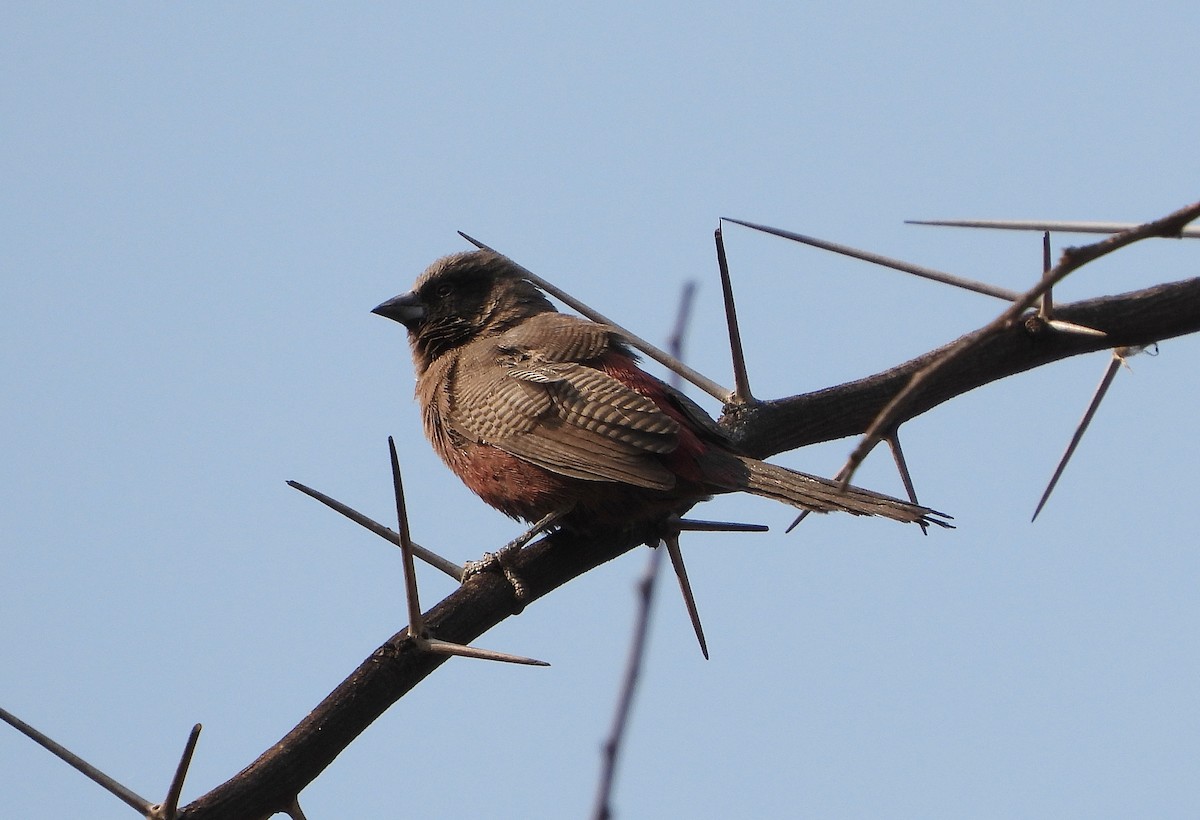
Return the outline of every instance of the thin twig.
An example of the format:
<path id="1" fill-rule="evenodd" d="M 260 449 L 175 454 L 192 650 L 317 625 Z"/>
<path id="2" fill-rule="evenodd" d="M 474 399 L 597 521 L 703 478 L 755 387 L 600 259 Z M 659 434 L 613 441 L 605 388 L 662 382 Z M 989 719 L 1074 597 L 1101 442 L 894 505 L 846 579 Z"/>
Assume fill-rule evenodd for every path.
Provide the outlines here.
<path id="1" fill-rule="evenodd" d="M 1146 238 L 1177 235 L 1184 225 L 1200 216 L 1200 201 L 1164 217 L 1089 245 L 1064 249 L 1059 263 L 1033 287 L 988 325 L 959 339 L 932 362 L 912 375 L 908 382 L 884 407 L 869 427 L 847 461 L 842 484 L 847 485 L 854 473 L 887 430 L 894 428 L 906 404 L 926 380 L 984 339 L 1009 327 L 1048 290 L 1074 271 L 1103 256 Z"/>
<path id="2" fill-rule="evenodd" d="M 592 815 L 593 820 L 609 820 L 611 816 L 611 796 L 620 749 L 641 670 L 655 586 L 661 562 L 662 550 L 653 549 L 642 577 L 637 586 L 638 604 L 634 632 L 626 663 L 626 669 L 608 739 L 604 742 L 601 773 L 596 800 Z"/>
<path id="3" fill-rule="evenodd" d="M 619 754 L 627 725 L 643 662 L 655 588 L 661 563 L 662 549 L 653 549 L 642 577 L 637 586 L 638 607 L 634 623 L 634 630 L 615 712 L 609 735 L 603 746 L 601 773 L 592 816 L 594 820 L 608 820 L 611 816 L 611 796 Z M 696 284 L 690 281 L 684 284 L 675 324 L 669 337 L 669 344 L 675 357 L 682 358 L 684 334 L 690 314 Z M 708 655 L 690 587 L 676 539 L 676 548 L 671 560 L 677 561 L 676 570 L 680 578 L 681 589 L 706 660 Z M 678 377 L 672 381 L 678 385 Z"/>
<path id="4" fill-rule="evenodd" d="M 696 281 L 689 280 L 684 282 L 681 293 L 675 321 L 668 338 L 669 356 L 677 361 L 682 359 L 686 333 L 697 288 Z M 679 389 L 679 378 L 682 374 L 673 371 L 670 382 L 673 387 Z"/>

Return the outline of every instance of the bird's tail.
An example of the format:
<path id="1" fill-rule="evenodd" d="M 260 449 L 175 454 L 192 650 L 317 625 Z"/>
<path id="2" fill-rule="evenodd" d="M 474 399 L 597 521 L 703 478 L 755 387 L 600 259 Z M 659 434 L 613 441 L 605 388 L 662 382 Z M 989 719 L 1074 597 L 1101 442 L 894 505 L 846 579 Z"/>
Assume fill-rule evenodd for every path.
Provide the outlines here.
<path id="1" fill-rule="evenodd" d="M 945 519 L 950 516 L 927 507 L 913 504 L 881 494 L 851 486 L 841 489 L 836 481 L 806 474 L 743 456 L 735 456 L 746 471 L 746 490 L 754 494 L 786 503 L 799 508 L 816 512 L 842 511 L 857 515 L 880 516 L 903 522 L 952 527 Z"/>

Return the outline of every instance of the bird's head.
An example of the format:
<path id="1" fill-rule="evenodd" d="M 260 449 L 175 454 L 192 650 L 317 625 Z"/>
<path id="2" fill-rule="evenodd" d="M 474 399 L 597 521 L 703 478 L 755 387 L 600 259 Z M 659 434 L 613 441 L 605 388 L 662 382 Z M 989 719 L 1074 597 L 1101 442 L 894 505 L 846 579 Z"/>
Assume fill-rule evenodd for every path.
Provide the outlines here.
<path id="1" fill-rule="evenodd" d="M 374 308 L 372 312 L 401 323 L 407 328 L 419 369 L 423 369 L 439 356 L 476 338 L 501 333 L 531 316 L 556 310 L 538 288 L 520 276 L 516 268 L 504 257 L 489 251 L 480 250 L 447 256 L 438 260 L 419 276 L 412 290 L 386 301 Z"/>

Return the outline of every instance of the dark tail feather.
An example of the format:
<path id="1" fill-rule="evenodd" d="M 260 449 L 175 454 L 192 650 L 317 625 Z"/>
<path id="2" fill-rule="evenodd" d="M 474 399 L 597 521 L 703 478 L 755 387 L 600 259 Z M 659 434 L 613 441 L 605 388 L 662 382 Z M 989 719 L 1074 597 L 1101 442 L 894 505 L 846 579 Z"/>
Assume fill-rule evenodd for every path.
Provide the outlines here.
<path id="1" fill-rule="evenodd" d="M 816 512 L 842 511 L 857 515 L 880 516 L 902 522 L 953 527 L 945 519 L 951 517 L 927 507 L 916 505 L 881 494 L 851 486 L 841 489 L 835 481 L 806 474 L 746 457 L 736 456 L 746 470 L 747 484 L 745 489 L 754 494 L 786 503 L 799 508 Z"/>

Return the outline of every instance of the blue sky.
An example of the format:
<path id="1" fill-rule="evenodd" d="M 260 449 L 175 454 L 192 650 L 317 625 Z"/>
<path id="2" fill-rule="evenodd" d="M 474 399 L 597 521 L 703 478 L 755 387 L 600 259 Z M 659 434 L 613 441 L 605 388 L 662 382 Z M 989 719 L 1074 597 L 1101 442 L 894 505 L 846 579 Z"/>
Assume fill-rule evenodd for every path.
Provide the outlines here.
<path id="1" fill-rule="evenodd" d="M 412 373 L 402 329 L 368 313 L 471 232 L 652 340 L 667 335 L 682 282 L 702 283 L 687 358 L 718 381 L 729 382 L 711 235 L 720 215 L 764 222 L 1022 289 L 1039 274 L 1038 237 L 904 226 L 903 220 L 946 216 L 1148 220 L 1197 199 L 1196 102 L 1191 83 L 1200 10 L 1176 1 L 1142 13 L 1114 3 L 862 4 L 461 5 L 451 10 L 384 4 L 33 4 L 8 10 L 3 39 L 3 247 L 0 511 L 6 590 L 0 598 L 0 703 L 157 801 L 192 722 L 205 725 L 184 800 L 223 782 L 274 742 L 405 620 L 399 558 L 387 545 L 284 486 L 296 478 L 390 521 L 385 436 L 398 438 L 416 538 L 460 562 L 508 540 L 519 527 L 475 500 L 429 452 L 411 396 Z M 1196 527 L 1196 339 L 1179 339 L 1122 373 L 1045 514 L 1031 526 L 1031 510 L 1107 360 L 1089 355 L 982 389 L 905 426 L 903 439 L 922 499 L 955 515 L 960 529 L 929 535 L 880 521 L 821 517 L 784 536 L 791 510 L 756 499 L 720 498 L 703 515 L 771 524 L 768 536 L 691 536 L 684 545 L 714 658 L 702 661 L 674 589 L 664 584 L 615 803 L 620 817 L 1193 817 L 1200 811 Z M 381 719 L 300 796 L 308 816 L 582 817 L 589 809 L 627 642 L 644 549 L 587 575 L 491 632 L 481 644 L 551 660 L 548 671 L 453 660 Z M 856 379 L 943 343 L 995 316 L 1002 304 L 730 227 L 726 237 L 756 394 L 770 398 Z M 0 816 L 126 818 L 128 809 L 11 731 L 0 731 Z M 1200 244 L 1159 240 L 1083 270 L 1061 288 L 1059 299 L 1087 298 L 1195 275 Z M 843 440 L 779 458 L 811 472 L 834 473 L 854 443 Z M 870 487 L 901 491 L 883 452 L 860 475 Z M 451 591 L 438 575 L 422 574 L 427 604 Z"/>

